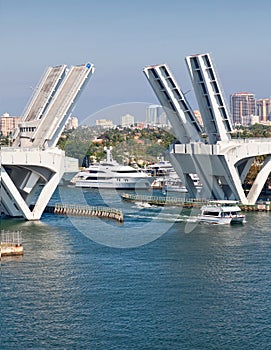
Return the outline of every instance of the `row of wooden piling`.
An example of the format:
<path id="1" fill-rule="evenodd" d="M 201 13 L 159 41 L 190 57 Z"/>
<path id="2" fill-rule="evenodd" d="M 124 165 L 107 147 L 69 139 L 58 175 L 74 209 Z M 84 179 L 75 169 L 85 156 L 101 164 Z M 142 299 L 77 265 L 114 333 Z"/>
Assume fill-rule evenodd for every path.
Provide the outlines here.
<path id="1" fill-rule="evenodd" d="M 123 200 L 134 202 L 140 202 L 147 203 L 152 205 L 161 206 L 180 206 L 183 208 L 199 208 L 203 205 L 208 203 L 209 200 L 202 198 L 189 199 L 185 198 L 178 197 L 164 196 L 156 196 L 142 195 L 123 193 L 121 196 Z M 267 211 L 271 211 L 271 203 L 268 199 L 267 201 L 261 201 L 253 205 L 238 204 L 241 209 L 246 212 L 251 211 L 258 212 Z"/>
<path id="2" fill-rule="evenodd" d="M 119 222 L 123 222 L 124 220 L 124 216 L 122 211 L 118 209 L 100 206 L 77 205 L 69 204 L 56 204 L 53 206 L 47 206 L 45 211 L 60 215 L 84 216 L 94 217 L 98 217 L 107 219 L 111 219 L 115 220 Z"/>

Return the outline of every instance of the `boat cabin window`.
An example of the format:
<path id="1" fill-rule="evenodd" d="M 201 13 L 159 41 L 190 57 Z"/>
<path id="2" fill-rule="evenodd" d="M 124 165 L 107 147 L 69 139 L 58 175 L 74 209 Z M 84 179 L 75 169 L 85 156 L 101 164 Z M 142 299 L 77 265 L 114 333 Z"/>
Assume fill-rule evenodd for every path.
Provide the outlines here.
<path id="1" fill-rule="evenodd" d="M 114 165 L 115 164 L 107 163 L 101 163 L 102 166 L 108 166 L 113 167 Z"/>
<path id="2" fill-rule="evenodd" d="M 86 180 L 92 180 L 90 181 L 97 180 L 109 180 L 112 178 L 106 177 L 99 177 L 101 176 L 97 177 L 91 176 L 92 177 L 87 177 Z"/>
<path id="3" fill-rule="evenodd" d="M 135 170 L 116 170 L 118 171 L 114 171 L 112 172 L 119 173 L 123 173 L 121 174 L 129 173 L 127 174 L 132 173 L 136 173 L 139 171 Z"/>
<path id="4" fill-rule="evenodd" d="M 92 174 L 105 173 L 105 171 L 99 170 L 90 170 L 89 173 Z"/>
<path id="5" fill-rule="evenodd" d="M 208 211 L 204 211 L 203 214 L 203 215 L 214 216 L 219 216 L 219 212 Z"/>

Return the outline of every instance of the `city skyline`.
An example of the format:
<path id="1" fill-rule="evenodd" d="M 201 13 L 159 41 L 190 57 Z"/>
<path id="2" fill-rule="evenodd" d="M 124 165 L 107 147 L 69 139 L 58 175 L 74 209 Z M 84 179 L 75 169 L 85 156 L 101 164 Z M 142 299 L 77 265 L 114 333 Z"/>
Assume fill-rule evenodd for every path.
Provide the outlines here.
<path id="1" fill-rule="evenodd" d="M 22 2 L 14 0 L 1 0 L 0 7 L 1 30 L 4 34 L 1 40 L 2 56 L 0 93 L 1 99 L 1 114 L 7 112 L 13 115 L 20 115 L 31 96 L 43 73 L 48 66 L 65 63 L 75 65 L 89 62 L 94 63 L 96 70 L 92 79 L 82 95 L 74 113 L 81 121 L 103 109 L 117 104 L 138 103 L 157 104 L 157 100 L 150 88 L 142 72 L 144 67 L 151 64 L 167 63 L 175 75 L 182 90 L 187 92 L 187 97 L 193 108 L 197 108 L 190 81 L 184 61 L 186 56 L 195 53 L 211 52 L 227 99 L 235 92 L 248 91 L 256 95 L 256 99 L 269 98 L 271 94 L 269 84 L 271 73 L 266 69 L 269 58 L 268 52 L 260 55 L 266 47 L 265 42 L 269 40 L 268 15 L 271 6 L 268 1 L 260 0 L 255 6 L 242 1 L 238 2 L 229 1 L 218 5 L 217 1 L 187 3 L 182 1 L 169 1 L 166 5 L 161 1 L 138 2 L 134 4 L 119 0 L 112 3 L 108 1 L 65 1 L 38 3 L 31 0 Z M 253 25 L 248 33 L 245 29 L 252 23 Z"/>

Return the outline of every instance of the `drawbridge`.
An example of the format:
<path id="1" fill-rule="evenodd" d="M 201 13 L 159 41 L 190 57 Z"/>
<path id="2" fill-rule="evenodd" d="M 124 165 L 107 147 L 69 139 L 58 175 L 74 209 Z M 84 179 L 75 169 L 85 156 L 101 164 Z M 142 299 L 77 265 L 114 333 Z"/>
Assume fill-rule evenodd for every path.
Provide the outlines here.
<path id="1" fill-rule="evenodd" d="M 65 172 L 78 169 L 78 165 L 73 159 L 66 157 L 64 152 L 56 147 L 58 141 L 81 93 L 94 72 L 94 64 L 87 63 L 83 65 L 68 67 L 64 65 L 48 68 L 35 91 L 33 96 L 25 110 L 21 123 L 13 135 L 13 142 L 11 147 L 2 147 L 0 156 L 1 174 L 1 212 L 9 216 L 18 217 L 22 216 L 28 220 L 39 220 L 47 204 Z"/>
<path id="2" fill-rule="evenodd" d="M 233 128 L 230 115 L 219 79 L 210 55 L 209 53 L 189 56 L 185 59 L 203 122 L 206 139 L 202 140 L 202 132 L 190 107 L 171 72 L 166 64 L 144 67 L 144 73 L 159 101 L 163 107 L 173 127 L 178 143 L 172 145 L 168 155 L 176 171 L 182 180 L 192 198 L 199 196 L 217 200 L 232 199 L 240 201 L 244 204 L 254 204 L 258 198 L 261 191 L 271 171 L 271 139 L 256 139 L 240 140 L 230 138 Z M 266 157 L 257 176 L 249 192 L 245 193 L 243 183 L 257 155 Z M 200 195 L 195 187 L 190 175 L 197 173 L 203 186 Z"/>

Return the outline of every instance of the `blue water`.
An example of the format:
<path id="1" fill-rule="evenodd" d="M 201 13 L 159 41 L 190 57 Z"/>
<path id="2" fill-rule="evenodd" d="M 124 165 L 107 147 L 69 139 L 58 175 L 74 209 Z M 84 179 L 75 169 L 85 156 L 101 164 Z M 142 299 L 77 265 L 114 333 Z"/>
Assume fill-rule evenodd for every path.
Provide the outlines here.
<path id="1" fill-rule="evenodd" d="M 139 205 L 122 202 L 116 193 L 101 194 L 96 191 L 83 191 L 82 198 L 91 204 L 103 204 L 121 208 L 125 211 L 125 223 L 121 225 L 115 222 L 92 218 L 72 218 L 45 214 L 40 222 L 26 222 L 22 220 L 1 219 L 1 228 L 22 230 L 25 255 L 19 258 L 5 258 L 1 262 L 1 349 L 89 349 L 93 350 L 122 349 L 178 350 L 189 349 L 271 349 L 271 238 L 269 213 L 247 213 L 247 224 L 240 226 L 227 226 L 195 224 L 194 214 L 175 208 L 164 210 L 160 208 L 143 208 Z M 67 189 L 67 193 L 59 196 L 73 198 L 73 189 Z M 52 201 L 59 201 L 58 192 Z"/>

